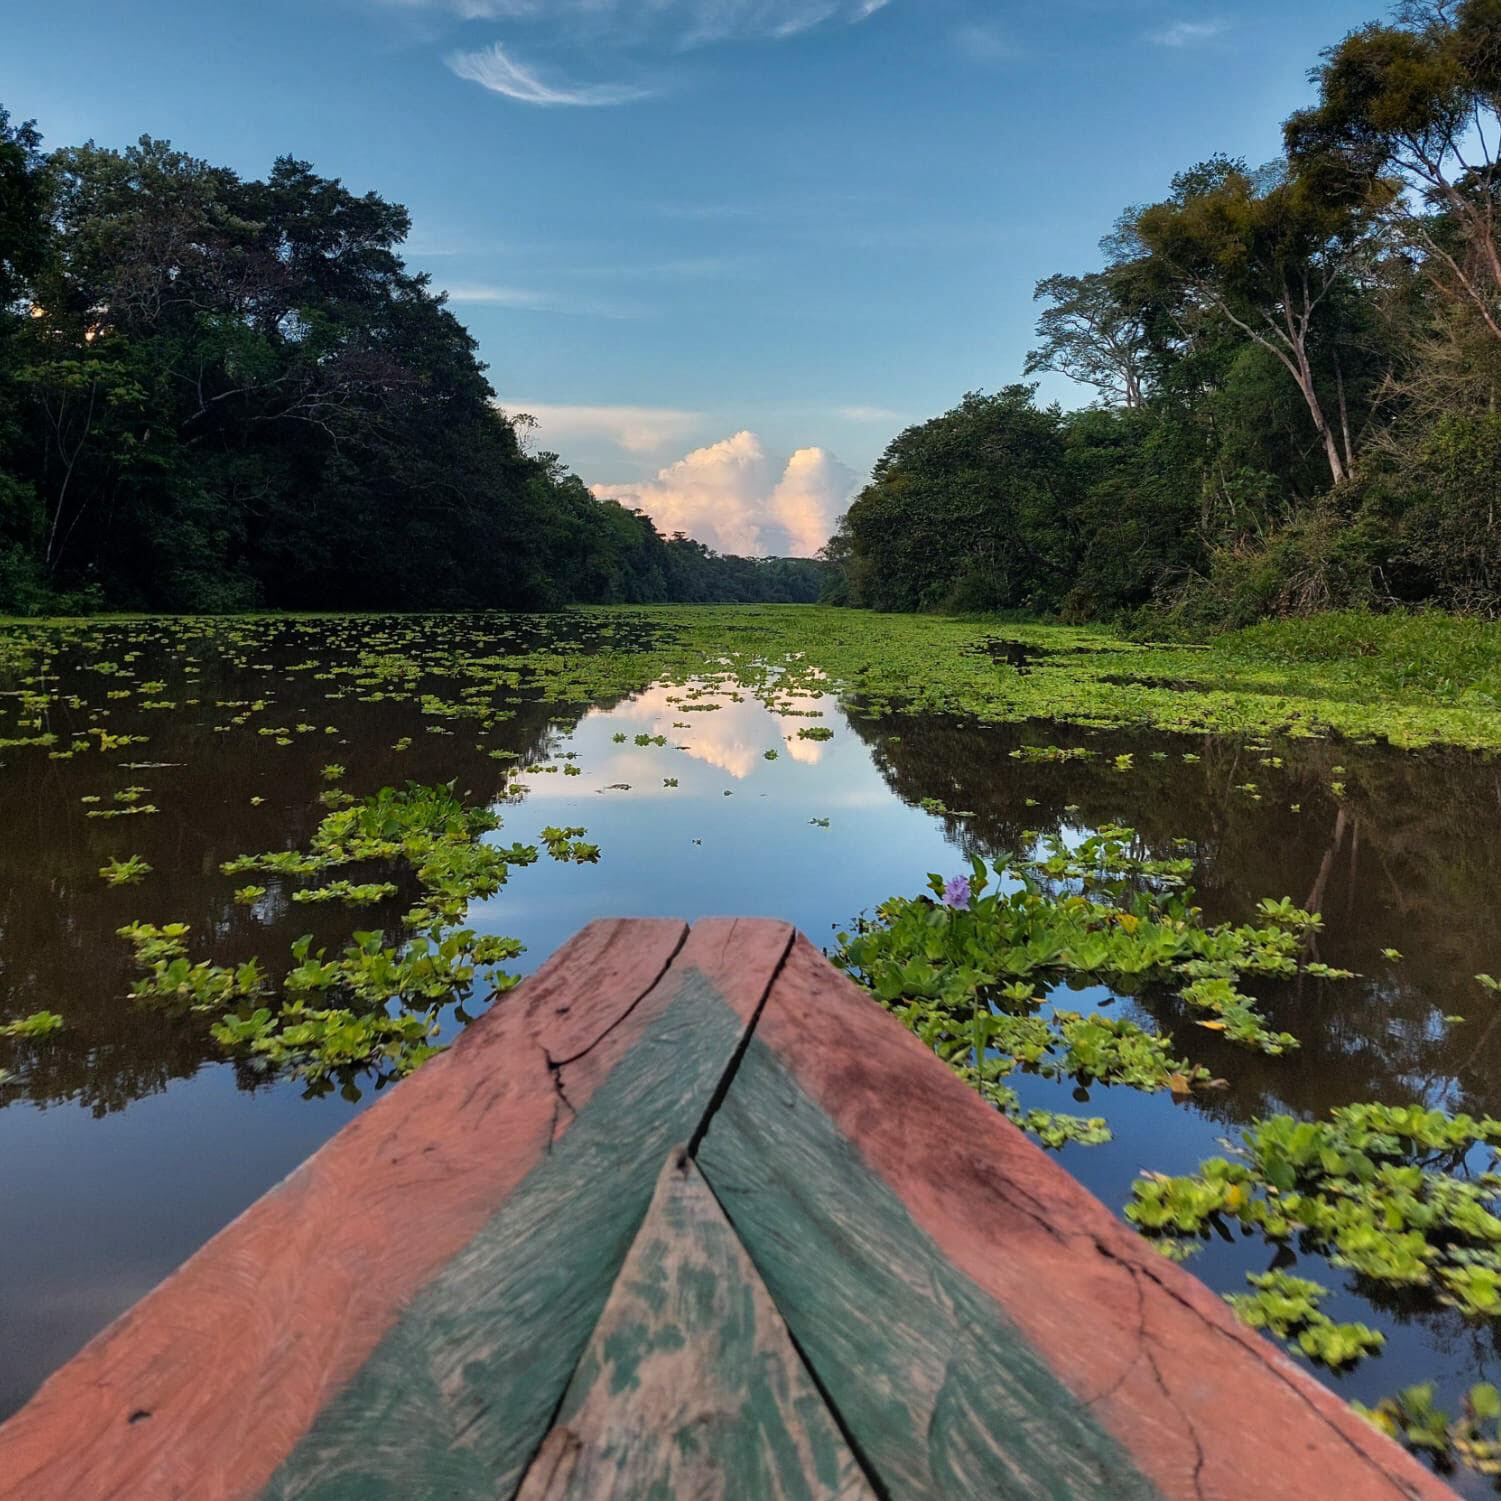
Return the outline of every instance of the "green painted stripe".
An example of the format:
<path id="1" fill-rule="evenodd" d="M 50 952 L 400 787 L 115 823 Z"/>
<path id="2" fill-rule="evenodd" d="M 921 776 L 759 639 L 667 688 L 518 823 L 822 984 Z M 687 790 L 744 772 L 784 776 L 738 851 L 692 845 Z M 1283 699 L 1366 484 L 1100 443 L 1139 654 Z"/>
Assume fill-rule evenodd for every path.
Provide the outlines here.
<path id="1" fill-rule="evenodd" d="M 645 1497 L 717 1497 L 724 1501 L 875 1501 L 792 1343 L 788 1331 L 722 1211 L 692 1161 L 676 1151 L 664 1167 L 651 1206 L 570 1385 L 554 1429 L 521 1489 L 521 1501 L 639 1501 Z"/>
<path id="2" fill-rule="evenodd" d="M 512 1496 L 548 1427 L 650 1202 L 658 1172 L 670 1149 L 692 1136 L 738 1046 L 744 1025 L 701 974 L 688 972 L 677 994 L 595 1092 L 548 1156 L 527 1176 L 484 1228 L 416 1297 L 358 1374 L 328 1406 L 262 1492 L 263 1501 L 491 1501 Z M 406 1212 L 422 1215 L 420 1198 Z"/>
<path id="3" fill-rule="evenodd" d="M 871 1169 L 765 1043 L 753 1035 L 738 1071 L 698 1150 L 697 1159 L 867 1470 L 878 1478 L 887 1494 L 909 1500 L 982 1496 L 987 1501 L 1149 1501 L 1159 1495 L 1119 1442 L 1098 1426 L 993 1300 L 949 1263 L 890 1186 Z M 1117 1318 L 1131 1311 L 1101 1309 L 1100 1318 Z"/>

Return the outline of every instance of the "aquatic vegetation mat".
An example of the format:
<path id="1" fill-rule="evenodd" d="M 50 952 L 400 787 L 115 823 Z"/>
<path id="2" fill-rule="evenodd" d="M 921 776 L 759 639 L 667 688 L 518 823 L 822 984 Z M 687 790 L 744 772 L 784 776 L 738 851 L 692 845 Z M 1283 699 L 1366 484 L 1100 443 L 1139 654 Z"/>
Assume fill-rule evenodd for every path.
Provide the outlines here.
<path id="1" fill-rule="evenodd" d="M 400 918 L 409 935 L 393 944 L 376 931 L 360 931 L 332 958 L 306 934 L 291 945 L 290 964 L 276 981 L 256 958 L 234 966 L 188 958 L 189 924 L 136 922 L 119 930 L 131 943 L 143 973 L 131 989 L 134 1002 L 213 1016 L 212 1036 L 226 1051 L 245 1055 L 258 1067 L 306 1079 L 315 1094 L 340 1075 L 349 1089 L 357 1073 L 375 1069 L 378 1083 L 408 1073 L 436 1051 L 442 1007 L 493 997 L 514 986 L 518 977 L 498 967 L 523 952 L 520 942 L 460 927 L 472 900 L 495 895 L 515 867 L 535 863 L 537 847 L 517 844 L 502 848 L 484 841 L 503 821 L 492 809 L 465 807 L 449 788 L 412 785 L 400 791 L 388 787 L 353 807 L 329 813 L 315 830 L 308 849 L 241 856 L 222 865 L 224 875 L 262 874 L 279 879 L 315 878 L 352 865 L 401 864 L 416 876 L 417 897 Z M 359 882 L 339 878 L 291 890 L 292 901 L 372 906 L 398 894 L 394 881 Z M 586 828 L 547 828 L 541 837 L 552 859 L 582 861 L 598 859 L 598 849 L 580 839 Z M 259 900 L 268 888 L 253 885 L 237 892 L 237 899 Z"/>
<path id="2" fill-rule="evenodd" d="M 964 856 L 922 891 L 854 909 L 908 886 L 911 864 L 873 888 L 833 875 L 814 913 L 840 925 L 833 958 L 987 1098 L 1132 1214 L 1168 1255 L 1192 1256 L 1249 1321 L 1323 1369 L 1359 1373 L 1400 1318 L 1482 1334 L 1498 1326 L 1494 1167 L 1483 1080 L 1445 1098 L 1456 1073 L 1488 1069 L 1496 984 L 1496 955 L 1453 914 L 1479 910 L 1475 864 L 1414 871 L 1415 851 L 1484 832 L 1501 732 L 1501 636 L 1471 623 L 1352 617 L 1258 629 L 1205 646 L 1133 642 L 1099 631 L 785 607 L 578 610 L 547 617 L 472 616 L 81 620 L 0 626 L 0 800 L 13 828 L 36 826 L 35 858 L 15 862 L 0 1042 L 0 1102 L 73 1100 L 106 1114 L 222 1059 L 245 1090 L 296 1079 L 298 1091 L 354 1099 L 417 1066 L 513 983 L 538 904 L 580 913 L 603 850 L 605 878 L 645 879 L 662 828 L 701 857 L 676 880 L 738 864 L 742 910 L 781 909 L 826 853 L 860 868 L 872 844 L 869 794 L 843 796 L 851 766 L 877 785 L 895 840 L 938 837 Z M 1490 1464 L 1497 1430 L 1482 1383 L 1392 1387 L 1433 1370 L 1403 1356 L 1402 1376 L 1365 1393 L 1372 1416 L 1444 1461 Z M 1447 1122 L 1433 1146 L 1330 1110 L 1399 1087 Z M 1359 874 L 1424 905 L 1418 929 L 1369 924 L 1354 953 L 1340 928 L 1354 889 Z M 1273 1145 L 1306 1127 L 1319 1146 L 1288 1190 Z M 1388 805 L 1414 810 L 1382 844 L 1368 834 Z M 1351 893 L 1331 902 L 1324 868 L 1348 861 Z M 1230 1244 L 1265 1251 L 1255 1267 L 1215 1259 Z M 1082 1165 L 1132 1154 L 1118 1179 Z M 1248 865 L 1249 827 L 1276 822 Z M 1333 1062 L 1353 1081 L 1309 1086 Z M 1235 1142 L 1210 1158 L 1216 1120 Z M 1470 805 L 1450 796 L 1461 762 Z"/>

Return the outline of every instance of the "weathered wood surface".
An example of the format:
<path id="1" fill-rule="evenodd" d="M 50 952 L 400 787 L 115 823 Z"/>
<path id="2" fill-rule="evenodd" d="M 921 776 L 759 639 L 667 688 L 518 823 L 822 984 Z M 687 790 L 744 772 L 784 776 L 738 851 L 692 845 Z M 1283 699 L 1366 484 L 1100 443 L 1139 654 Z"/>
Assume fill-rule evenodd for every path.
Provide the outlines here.
<path id="1" fill-rule="evenodd" d="M 1162 1257 L 956 1077 L 799 938 L 696 1157 L 863 1459 L 901 1496 L 1160 1496 L 1208 1501 L 1449 1498 L 1451 1490 L 1253 1331 L 1191 1274 Z M 1078 1425 L 1098 1423 L 1099 1437 L 1086 1443 Z"/>
<path id="2" fill-rule="evenodd" d="M 674 920 L 592 923 L 440 1057 L 373 1106 L 67 1364 L 0 1432 L 0 1497 L 7 1501 L 205 1501 L 256 1496 L 321 1412 L 371 1357 L 410 1300 L 479 1233 L 534 1169 L 545 1162 L 598 1088 L 685 982 L 696 955 L 715 973 L 746 966 L 725 980 L 729 992 L 770 973 L 791 935 L 785 925 L 700 925 L 687 952 L 687 926 Z M 692 1132 L 674 1117 L 653 1144 L 636 1215 L 644 1211 L 655 1170 L 671 1144 Z M 724 1047 L 723 1067 L 732 1052 L 738 1026 Z"/>
<path id="3" fill-rule="evenodd" d="M 610 1495 L 1063 1498 L 1219 1501 L 1452 1498 L 1445 1486 L 1251 1330 L 1187 1272 L 1161 1258 L 780 922 L 596 922 L 436 1059 L 357 1119 L 66 1366 L 0 1433 L 0 1501 L 503 1501 Z M 658 1183 L 664 1160 L 683 1141 L 693 1162 Z"/>
<path id="4" fill-rule="evenodd" d="M 695 1135 L 794 936 L 784 923 L 727 920 L 697 924 L 666 974 L 617 1027 L 602 1033 L 592 1023 L 578 1027 L 569 1051 L 549 1052 L 564 1110 L 556 1141 L 474 1238 L 419 1292 L 349 1384 L 329 1404 L 261 1493 L 268 1501 L 369 1501 L 373 1498 L 485 1501 L 511 1496 L 544 1437 L 649 1204 L 658 1173 L 672 1146 Z M 421 1203 L 408 1208 L 420 1228 Z"/>
<path id="5" fill-rule="evenodd" d="M 561 1411 L 520 1489 L 518 1501 L 633 1501 L 650 1495 L 698 1501 L 874 1501 L 874 1494 L 841 1436 L 751 1262 L 689 1156 L 680 1149 L 664 1165 L 651 1206 L 569 1387 Z"/>

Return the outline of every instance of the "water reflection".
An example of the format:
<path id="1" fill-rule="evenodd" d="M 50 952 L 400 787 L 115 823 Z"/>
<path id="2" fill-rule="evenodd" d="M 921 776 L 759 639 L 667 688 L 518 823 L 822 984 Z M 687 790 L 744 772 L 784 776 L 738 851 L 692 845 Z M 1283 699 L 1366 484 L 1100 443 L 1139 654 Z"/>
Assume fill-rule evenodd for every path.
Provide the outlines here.
<path id="1" fill-rule="evenodd" d="M 1258 1058 L 1186 1025 L 1184 1015 L 1159 1000 L 1150 1004 L 1157 1021 L 1193 1041 L 1195 1055 L 1236 1082 L 1220 1106 L 1228 1120 L 1281 1108 L 1310 1115 L 1353 1100 L 1420 1101 L 1484 1113 L 1501 1114 L 1501 1015 L 1472 977 L 1501 958 L 1501 945 L 1489 917 L 1501 904 L 1501 762 L 1453 752 L 1404 753 L 1330 742 L 1291 742 L 1255 749 L 1213 738 L 1128 735 L 1049 725 L 977 729 L 894 717 L 852 721 L 894 791 L 910 800 L 936 796 L 971 816 L 945 820 L 958 846 L 991 859 L 1024 847 L 1027 832 L 1123 823 L 1135 828 L 1144 855 L 1191 858 L 1199 901 L 1211 920 L 1245 920 L 1261 897 L 1286 895 L 1326 917 L 1314 957 L 1358 973 L 1353 982 L 1300 981 L 1260 990 L 1271 1026 L 1298 1034 L 1304 1047 L 1290 1058 Z M 1052 745 L 1090 749 L 1089 758 L 1035 765 L 1009 756 L 1019 745 Z M 1130 770 L 1116 770 L 1115 757 L 1131 755 Z"/>
<path id="2" fill-rule="evenodd" d="M 455 684 L 429 662 L 383 667 L 379 633 L 333 631 L 314 662 L 304 640 L 243 650 L 165 640 L 152 669 L 173 712 L 118 706 L 108 729 L 151 737 L 108 758 L 53 759 L 40 746 L 0 751 L 0 1017 L 58 1009 L 69 1029 L 40 1043 L 0 1042 L 0 1065 L 16 1075 L 0 1092 L 0 1415 L 19 1404 L 53 1366 L 360 1108 L 225 1066 L 202 1021 L 143 1012 L 128 1003 L 129 955 L 114 929 L 133 919 L 189 921 L 219 959 L 278 956 L 302 931 L 335 945 L 355 926 L 394 925 L 403 897 L 358 918 L 296 905 L 276 881 L 253 909 L 237 905 L 219 863 L 243 852 L 303 845 L 324 813 L 322 767 L 337 761 L 356 796 L 395 781 L 445 782 L 504 807 L 503 841 L 531 841 L 545 823 L 583 824 L 604 852 L 598 867 L 535 866 L 470 915 L 477 929 L 520 936 L 532 966 L 593 916 L 767 914 L 791 919 L 822 944 L 860 912 L 975 853 L 993 859 L 1030 846 L 1037 834 L 1130 824 L 1146 854 L 1192 858 L 1200 900 L 1211 919 L 1244 920 L 1261 897 L 1287 895 L 1326 914 L 1318 957 L 1362 977 L 1262 989 L 1269 1023 L 1304 1040 L 1284 1059 L 1245 1053 L 1198 1027 L 1162 995 L 1118 998 L 1232 1085 L 1186 1104 L 1097 1089 L 1086 1108 L 1112 1120 L 1112 1145 L 1066 1151 L 1065 1162 L 1109 1203 L 1121 1204 L 1139 1168 L 1186 1171 L 1241 1122 L 1276 1109 L 1315 1114 L 1347 1101 L 1415 1099 L 1501 1115 L 1501 1012 L 1470 977 L 1501 965 L 1492 914 L 1501 907 L 1501 765 L 1478 757 L 1306 742 L 1251 747 L 1236 741 L 1091 731 L 1051 724 L 998 727 L 843 710 L 829 697 L 764 702 L 731 684 L 651 685 L 616 703 L 547 704 L 526 693 L 523 653 L 559 639 L 525 622 L 500 643 L 492 624 L 482 649 L 519 665 L 494 728 L 422 712 L 421 693 L 455 696 Z M 1333 1317 L 1378 1319 L 1389 1332 L 1388 1354 L 1339 1386 L 1367 1397 L 1432 1374 L 1452 1388 L 1497 1371 L 1494 1337 L 1451 1313 L 1370 1299 L 1335 1271 Z M 64 691 L 47 712 L 62 737 L 86 728 L 110 678 L 92 673 L 98 657 L 144 648 L 120 641 L 57 659 Z M 1223 1289 L 1268 1261 L 1264 1246 L 1214 1246 L 1196 1270 Z M 160 814 L 90 820 L 85 799 L 143 785 Z M 142 886 L 110 889 L 97 874 L 106 859 L 134 853 L 154 867 Z M 1053 744 L 1092 752 L 1061 763 L 1013 758 L 1014 749 Z M 1029 1082 L 1028 1102 L 1077 1111 L 1067 1088 Z M 239 705 L 270 699 L 275 707 L 238 726 Z M 14 736 L 25 716 L 14 700 L 0 733 Z M 359 665 L 360 682 L 327 673 L 333 661 Z M 269 718 L 285 736 L 257 734 Z"/>

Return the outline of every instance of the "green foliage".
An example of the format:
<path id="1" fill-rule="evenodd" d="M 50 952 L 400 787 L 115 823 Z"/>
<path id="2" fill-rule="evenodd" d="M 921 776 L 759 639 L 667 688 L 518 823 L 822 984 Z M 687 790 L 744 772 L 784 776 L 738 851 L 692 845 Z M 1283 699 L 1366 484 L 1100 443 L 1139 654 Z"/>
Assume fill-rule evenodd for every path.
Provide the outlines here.
<path id="1" fill-rule="evenodd" d="M 34 1039 L 44 1037 L 64 1027 L 65 1023 L 63 1017 L 56 1013 L 48 1011 L 41 1011 L 7 1022 L 0 1023 L 0 1038 Z"/>
<path id="2" fill-rule="evenodd" d="M 141 881 L 145 875 L 151 873 L 152 867 L 139 855 L 132 855 L 123 860 L 112 858 L 101 868 L 99 873 L 109 885 L 115 886 L 135 884 Z"/>
<path id="3" fill-rule="evenodd" d="M 1490 1383 L 1475 1383 L 1464 1396 L 1459 1416 L 1452 1416 L 1436 1404 L 1434 1384 L 1430 1382 L 1412 1385 L 1370 1407 L 1357 1402 L 1352 1405 L 1383 1432 L 1435 1461 L 1444 1470 L 1458 1462 L 1482 1474 L 1501 1478 L 1501 1393 Z"/>
<path id="4" fill-rule="evenodd" d="M 1263 903 L 1263 926 L 1206 925 L 1183 883 L 1187 862 L 1146 860 L 1131 853 L 1132 830 L 1106 828 L 1071 850 L 1054 838 L 1044 855 L 1014 858 L 991 871 L 977 859 L 966 878 L 929 877 L 932 896 L 889 899 L 853 935 L 840 934 L 833 962 L 870 992 L 977 1090 L 1047 1142 L 1108 1139 L 1103 1121 L 1076 1124 L 1022 1109 L 1008 1079 L 1017 1072 L 1185 1095 L 1217 1085 L 1207 1070 L 1175 1055 L 1170 1038 L 1144 1030 L 1125 1018 L 1067 1010 L 1056 1004 L 1058 986 L 1104 985 L 1121 996 L 1160 990 L 1178 995 L 1205 1026 L 1254 1051 L 1275 1055 L 1297 1046 L 1295 1037 L 1267 1028 L 1252 999 L 1235 989 L 1236 977 L 1296 974 L 1305 936 L 1318 921 L 1285 901 Z"/>
<path id="5" fill-rule="evenodd" d="M 231 967 L 188 957 L 189 925 L 135 923 L 122 928 L 143 973 L 131 990 L 136 1002 L 212 1016 L 211 1034 L 222 1047 L 267 1069 L 287 1071 L 321 1089 L 333 1074 L 350 1081 L 357 1070 L 407 1073 L 435 1051 L 442 1007 L 508 989 L 516 979 L 497 967 L 522 952 L 515 939 L 479 935 L 461 925 L 470 900 L 495 894 L 513 867 L 534 862 L 538 852 L 530 846 L 497 847 L 483 840 L 500 826 L 500 817 L 487 809 L 466 807 L 449 787 L 409 785 L 402 791 L 387 787 L 352 807 L 330 813 L 320 822 L 305 851 L 277 851 L 226 861 L 225 873 L 259 871 L 284 879 L 320 876 L 342 867 L 377 862 L 405 867 L 415 876 L 419 894 L 402 919 L 408 935 L 400 944 L 386 943 L 377 931 L 360 932 L 333 958 L 305 935 L 291 946 L 290 963 L 278 982 L 256 958 Z M 357 883 L 338 878 L 292 890 L 293 901 L 371 903 L 397 894 L 395 881 Z M 584 828 L 544 830 L 544 837 L 555 859 L 596 860 L 598 849 L 576 841 Z M 236 891 L 236 900 L 249 905 L 265 894 L 266 887 L 248 886 Z"/>
<path id="6" fill-rule="evenodd" d="M 1275 1335 L 1317 1362 L 1336 1369 L 1353 1364 L 1383 1347 L 1384 1335 L 1360 1323 L 1337 1324 L 1317 1306 L 1328 1293 L 1320 1284 L 1275 1270 L 1262 1274 L 1246 1274 L 1255 1293 L 1227 1295 L 1226 1300 L 1246 1323 Z"/>
<path id="7" fill-rule="evenodd" d="M 558 861 L 585 864 L 597 863 L 599 856 L 599 846 L 582 841 L 579 837 L 587 833 L 587 828 L 580 826 L 562 828 L 549 826 L 543 829 L 540 836 L 551 858 Z"/>
<path id="8" fill-rule="evenodd" d="M 1060 414 L 1040 411 L 1031 403 L 1035 387 L 1015 384 L 993 396 L 970 392 L 953 412 L 899 434 L 874 468 L 872 480 L 849 507 L 842 534 L 829 553 L 842 568 L 847 602 L 883 610 L 1008 608 L 1033 603 L 1038 589 L 1037 532 L 1047 532 L 1054 555 L 1040 560 L 1047 584 L 1056 589 L 1065 576 L 1066 532 L 1054 526 L 1058 506 L 1054 476 L 1064 461 Z"/>
<path id="9" fill-rule="evenodd" d="M 425 277 L 408 270 L 397 252 L 411 225 L 405 209 L 281 157 L 262 179 L 247 179 L 149 138 L 119 151 L 89 143 L 43 156 L 35 129 L 0 112 L 0 612 L 116 606 L 216 613 L 262 608 L 548 607 L 574 600 L 814 601 L 828 572 L 816 559 L 724 558 L 685 537 L 663 538 L 645 514 L 596 497 L 551 454 L 528 454 L 521 440 L 532 420 L 499 413 L 472 339 Z"/>
<path id="10" fill-rule="evenodd" d="M 1275 1116 L 1256 1121 L 1244 1133 L 1235 1159 L 1215 1158 L 1202 1163 L 1196 1175 L 1173 1177 L 1151 1174 L 1137 1180 L 1125 1215 L 1147 1235 L 1202 1236 L 1233 1226 L 1277 1244 L 1296 1243 L 1378 1284 L 1416 1289 L 1471 1316 L 1501 1317 L 1501 1174 L 1495 1173 L 1495 1149 L 1501 1145 L 1501 1122 L 1423 1108 L 1363 1104 L 1336 1108 L 1326 1122 Z M 1476 1171 L 1475 1156 L 1484 1156 L 1487 1165 Z"/>
<path id="11" fill-rule="evenodd" d="M 1360 26 L 1330 47 L 1312 72 L 1318 100 L 1285 122 L 1285 156 L 1259 167 L 1217 155 L 1178 172 L 1159 201 L 1128 209 L 1101 243 L 1103 267 L 1039 280 L 1038 342 L 1023 371 L 1057 371 L 1093 389 L 1100 403 L 1080 411 L 1039 410 L 1025 385 L 966 395 L 951 411 L 897 435 L 825 551 L 838 573 L 824 599 L 878 609 L 1033 610 L 1072 620 L 1117 616 L 1151 630 L 1211 631 L 1333 608 L 1428 604 L 1469 613 L 1501 615 L 1501 318 L 1501 241 L 1493 190 L 1501 174 L 1501 143 L 1474 123 L 1492 118 L 1501 89 L 1501 10 L 1494 0 L 1399 5 L 1396 20 Z"/>

